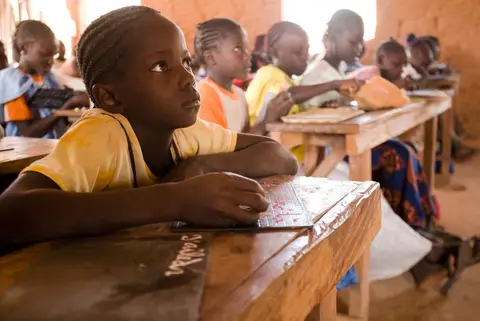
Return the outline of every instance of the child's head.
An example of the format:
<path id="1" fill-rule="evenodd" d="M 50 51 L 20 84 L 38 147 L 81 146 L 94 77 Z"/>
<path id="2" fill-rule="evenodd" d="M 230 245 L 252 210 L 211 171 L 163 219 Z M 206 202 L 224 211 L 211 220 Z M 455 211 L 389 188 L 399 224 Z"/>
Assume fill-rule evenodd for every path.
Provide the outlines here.
<path id="1" fill-rule="evenodd" d="M 410 61 L 412 65 L 418 70 L 425 70 L 433 63 L 435 59 L 435 55 L 434 50 L 431 43 L 427 39 L 423 37 L 417 37 L 413 34 L 410 34 L 407 38 L 407 42 L 410 55 Z"/>
<path id="2" fill-rule="evenodd" d="M 286 21 L 282 21 L 274 24 L 269 30 L 267 34 L 267 51 L 269 59 L 272 63 L 274 65 L 281 69 L 290 76 L 293 75 L 301 75 L 306 70 L 308 59 L 309 43 L 307 34 L 300 26 L 294 23 Z"/>
<path id="3" fill-rule="evenodd" d="M 376 55 L 376 61 L 377 65 L 380 70 L 382 77 L 390 81 L 395 81 L 401 78 L 402 73 L 404 68 L 407 64 L 408 60 L 406 52 L 405 47 L 392 38 L 392 39 L 381 44 L 377 50 Z"/>
<path id="4" fill-rule="evenodd" d="M 324 41 L 327 52 L 327 56 L 334 57 L 349 64 L 354 63 L 356 58 L 360 56 L 364 46 L 364 26 L 362 18 L 356 13 L 351 10 L 343 9 L 336 12 L 328 23 L 324 37 Z"/>
<path id="5" fill-rule="evenodd" d="M 43 75 L 50 71 L 52 66 L 57 49 L 55 37 L 53 32 L 47 25 L 42 22 L 34 20 L 25 20 L 18 24 L 13 37 L 13 45 L 15 57 L 25 72 L 33 74 Z"/>
<path id="6" fill-rule="evenodd" d="M 225 78 L 238 79 L 246 79 L 250 70 L 251 65 L 246 33 L 240 25 L 233 20 L 222 18 L 216 18 L 198 24 L 195 37 L 195 53 L 198 58 L 200 63 L 204 65 L 208 74 L 215 74 Z"/>
<path id="7" fill-rule="evenodd" d="M 200 104 L 199 95 L 195 87 L 195 79 L 191 69 L 191 58 L 182 32 L 178 26 L 155 10 L 144 6 L 131 6 L 119 9 L 103 15 L 87 27 L 79 40 L 77 54 L 80 70 L 88 92 L 97 107 L 113 113 L 122 113 L 132 124 L 153 130 L 170 130 L 189 126 L 195 123 Z"/>

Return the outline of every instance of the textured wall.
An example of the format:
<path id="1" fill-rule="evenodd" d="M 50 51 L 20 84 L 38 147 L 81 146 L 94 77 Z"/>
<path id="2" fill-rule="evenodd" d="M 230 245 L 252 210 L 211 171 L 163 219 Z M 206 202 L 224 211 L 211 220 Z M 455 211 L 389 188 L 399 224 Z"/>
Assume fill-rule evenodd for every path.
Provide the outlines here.
<path id="1" fill-rule="evenodd" d="M 152 7 L 160 11 L 166 16 L 175 21 L 184 31 L 187 43 L 190 49 L 193 49 L 193 42 L 195 31 L 195 27 L 197 23 L 208 19 L 219 17 L 226 17 L 234 19 L 242 25 L 247 31 L 250 42 L 253 43 L 255 36 L 266 32 L 272 23 L 281 20 L 281 0 L 142 0 L 142 4 L 148 6 Z"/>
<path id="2" fill-rule="evenodd" d="M 403 40 L 410 31 L 420 35 L 429 34 L 437 36 L 441 40 L 442 60 L 448 62 L 461 72 L 461 81 L 460 92 L 455 101 L 455 109 L 466 130 L 476 136 L 480 136 L 480 52 L 477 47 L 480 42 L 480 0 L 377 0 L 377 26 L 376 39 L 369 44 L 369 54 L 366 59 L 371 58 L 375 47 L 381 42 L 391 36 L 397 37 Z"/>
<path id="3" fill-rule="evenodd" d="M 371 62 L 374 49 L 380 42 L 392 36 L 404 39 L 407 34 L 412 31 L 418 34 L 432 34 L 440 37 L 442 48 L 442 59 L 460 70 L 462 74 L 460 93 L 457 98 L 455 107 L 459 116 L 468 132 L 480 136 L 480 52 L 477 48 L 480 41 L 480 0 L 377 0 L 377 36 L 368 46 L 368 51 L 365 60 Z M 156 8 L 179 24 L 184 31 L 189 46 L 192 42 L 196 23 L 214 17 L 229 17 L 235 19 L 245 27 L 252 43 L 255 35 L 266 31 L 270 25 L 281 19 L 281 0 L 142 0 L 143 4 Z"/>

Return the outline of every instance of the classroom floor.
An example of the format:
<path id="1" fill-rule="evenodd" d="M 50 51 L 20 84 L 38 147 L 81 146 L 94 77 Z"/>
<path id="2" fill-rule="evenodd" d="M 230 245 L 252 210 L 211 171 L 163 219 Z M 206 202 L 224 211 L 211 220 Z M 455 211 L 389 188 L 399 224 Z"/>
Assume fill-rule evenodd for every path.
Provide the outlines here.
<path id="1" fill-rule="evenodd" d="M 478 294 L 480 290 L 480 264 L 468 269 L 462 274 L 461 278 L 454 286 L 446 298 L 432 290 L 421 292 L 415 290 L 411 276 L 407 274 L 387 281 L 376 282 L 371 285 L 371 296 L 370 321 L 455 321 L 459 320 L 466 321 L 480 321 L 480 298 Z M 441 205 L 441 223 L 447 230 L 463 236 L 469 236 L 480 231 L 480 212 L 479 207 L 480 197 L 480 155 L 462 164 L 456 164 L 456 172 L 452 179 L 453 183 L 465 185 L 467 189 L 463 191 L 455 191 L 449 188 L 434 191 Z"/>

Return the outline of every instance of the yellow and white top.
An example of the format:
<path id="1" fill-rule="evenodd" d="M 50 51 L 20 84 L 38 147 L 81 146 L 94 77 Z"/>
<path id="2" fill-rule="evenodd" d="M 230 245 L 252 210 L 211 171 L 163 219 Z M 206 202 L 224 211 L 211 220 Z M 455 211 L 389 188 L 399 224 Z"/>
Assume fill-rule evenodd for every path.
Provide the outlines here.
<path id="1" fill-rule="evenodd" d="M 60 140 L 52 153 L 30 165 L 22 172 L 33 171 L 38 172 L 52 179 L 63 191 L 76 192 L 89 192 L 129 188 L 133 187 L 133 176 L 128 148 L 128 142 L 124 131 L 118 121 L 122 124 L 128 134 L 130 140 L 134 158 L 138 186 L 146 186 L 154 184 L 157 179 L 152 173 L 145 162 L 139 142 L 128 120 L 120 114 L 110 114 L 101 109 L 96 108 L 88 111 L 76 122 Z M 237 133 L 198 119 L 195 124 L 189 127 L 175 130 L 173 137 L 172 159 L 176 161 L 199 155 L 233 152 L 236 146 Z"/>

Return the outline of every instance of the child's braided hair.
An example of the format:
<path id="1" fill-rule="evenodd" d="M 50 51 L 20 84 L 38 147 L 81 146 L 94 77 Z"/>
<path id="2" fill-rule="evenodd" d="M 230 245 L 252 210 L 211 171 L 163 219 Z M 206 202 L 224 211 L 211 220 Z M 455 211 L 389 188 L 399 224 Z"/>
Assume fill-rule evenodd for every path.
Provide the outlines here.
<path id="1" fill-rule="evenodd" d="M 206 51 L 210 50 L 217 49 L 220 41 L 225 38 L 226 34 L 232 31 L 238 30 L 242 28 L 238 23 L 233 20 L 224 18 L 214 18 L 201 23 L 197 24 L 195 37 L 194 42 L 195 56 L 197 57 L 199 64 L 205 64 L 204 55 Z"/>
<path id="2" fill-rule="evenodd" d="M 159 15 L 159 12 L 151 8 L 143 6 L 128 6 L 110 12 L 100 17 L 91 23 L 82 34 L 77 47 L 77 59 L 80 71 L 87 90 L 93 101 L 92 90 L 93 85 L 104 78 L 112 76 L 113 75 L 120 60 L 131 46 L 131 44 L 124 41 L 132 26 L 141 19 L 151 15 Z"/>

